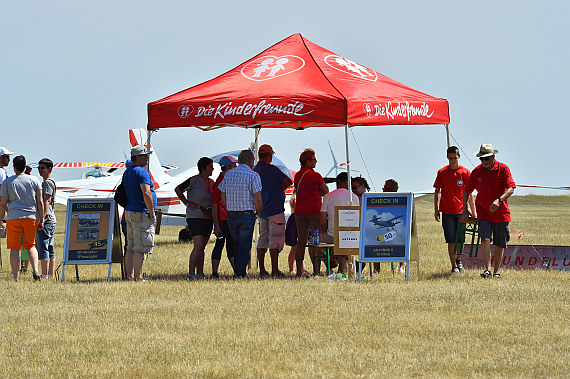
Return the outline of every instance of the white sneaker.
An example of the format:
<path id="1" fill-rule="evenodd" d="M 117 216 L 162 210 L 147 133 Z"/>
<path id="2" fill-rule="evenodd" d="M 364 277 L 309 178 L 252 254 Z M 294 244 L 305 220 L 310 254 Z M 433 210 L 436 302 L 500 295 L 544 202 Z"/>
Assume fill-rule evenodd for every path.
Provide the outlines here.
<path id="1" fill-rule="evenodd" d="M 401 267 L 400 268 L 399 266 L 398 271 L 400 274 L 404 274 L 405 272 L 405 268 Z"/>

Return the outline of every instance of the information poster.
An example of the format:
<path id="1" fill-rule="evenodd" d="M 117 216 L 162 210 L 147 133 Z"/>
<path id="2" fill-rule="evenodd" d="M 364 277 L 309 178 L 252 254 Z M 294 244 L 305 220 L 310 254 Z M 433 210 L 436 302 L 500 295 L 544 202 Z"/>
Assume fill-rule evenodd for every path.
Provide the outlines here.
<path id="1" fill-rule="evenodd" d="M 111 263 L 112 250 L 113 244 L 113 226 L 115 218 L 115 208 L 113 199 L 81 199 L 77 198 L 68 200 L 67 209 L 63 264 L 100 264 Z"/>
<path id="2" fill-rule="evenodd" d="M 410 260 L 410 250 L 412 225 L 413 193 L 364 193 L 362 201 L 359 259 L 360 262 L 397 262 Z"/>
<path id="3" fill-rule="evenodd" d="M 335 206 L 334 245 L 334 255 L 357 255 L 359 247 L 360 223 L 360 206 Z"/>

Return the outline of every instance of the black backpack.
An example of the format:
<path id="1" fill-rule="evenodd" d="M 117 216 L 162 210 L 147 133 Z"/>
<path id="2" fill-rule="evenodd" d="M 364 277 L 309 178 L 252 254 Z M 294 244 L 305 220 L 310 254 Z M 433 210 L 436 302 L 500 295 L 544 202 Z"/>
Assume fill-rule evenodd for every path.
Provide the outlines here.
<path id="1" fill-rule="evenodd" d="M 124 184 L 121 179 L 121 183 L 116 187 L 114 197 L 115 202 L 121 206 L 121 207 L 125 208 L 128 202 L 126 190 Z"/>

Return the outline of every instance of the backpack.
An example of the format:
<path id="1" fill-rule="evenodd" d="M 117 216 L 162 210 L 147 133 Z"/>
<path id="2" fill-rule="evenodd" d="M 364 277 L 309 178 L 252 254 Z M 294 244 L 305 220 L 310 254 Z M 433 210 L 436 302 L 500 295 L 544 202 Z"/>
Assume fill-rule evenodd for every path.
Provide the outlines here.
<path id="1" fill-rule="evenodd" d="M 125 209 L 126 206 L 128 201 L 125 187 L 123 181 L 121 181 L 121 183 L 116 187 L 114 197 L 115 202 Z"/>

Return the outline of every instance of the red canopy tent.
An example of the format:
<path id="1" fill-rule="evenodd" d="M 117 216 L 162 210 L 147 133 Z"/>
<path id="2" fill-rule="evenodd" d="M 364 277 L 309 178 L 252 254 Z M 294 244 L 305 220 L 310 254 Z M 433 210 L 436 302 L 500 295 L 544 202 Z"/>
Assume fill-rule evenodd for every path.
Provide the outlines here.
<path id="1" fill-rule="evenodd" d="M 294 34 L 233 69 L 211 80 L 148 104 L 148 133 L 155 129 L 174 127 L 196 127 L 206 131 L 229 126 L 249 128 L 287 128 L 302 129 L 310 127 L 326 127 L 345 126 L 347 162 L 349 162 L 348 151 L 348 126 L 358 126 L 402 124 L 408 125 L 449 124 L 448 102 L 413 89 L 359 64 L 331 52 L 309 41 L 299 34 Z"/>
<path id="2" fill-rule="evenodd" d="M 233 69 L 211 80 L 148 104 L 148 129 L 191 126 L 206 130 L 229 126 L 250 127 L 295 128 L 370 125 L 411 124 L 449 124 L 448 100 L 434 97 L 411 88 L 310 42 L 299 34 L 294 34 Z"/>

